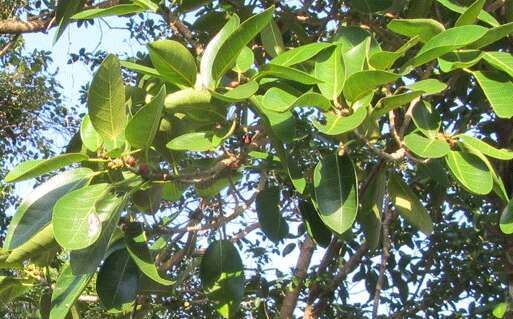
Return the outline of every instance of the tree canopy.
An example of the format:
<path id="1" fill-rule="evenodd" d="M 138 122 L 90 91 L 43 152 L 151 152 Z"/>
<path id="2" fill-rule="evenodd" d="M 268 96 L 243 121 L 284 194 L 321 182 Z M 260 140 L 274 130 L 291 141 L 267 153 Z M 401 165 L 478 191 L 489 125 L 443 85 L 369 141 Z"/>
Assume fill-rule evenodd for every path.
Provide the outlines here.
<path id="1" fill-rule="evenodd" d="M 25 33 L 54 31 L 53 41 L 58 41 L 71 24 L 84 28 L 113 19 L 126 19 L 126 34 L 147 47 L 134 55 L 119 56 L 104 51 L 71 53 L 70 62 L 85 61 L 94 69 L 94 75 L 83 91 L 84 113 L 65 151 L 40 158 L 41 149 L 18 149 L 18 164 L 3 177 L 3 185 L 39 178 L 35 188 L 23 196 L 7 229 L 0 254 L 0 296 L 5 304 L 0 311 L 6 318 L 218 318 L 513 318 L 513 176 L 512 172 L 513 116 L 513 0 L 450 0 L 244 1 L 72 0 L 68 1 L 7 1 L 0 25 L 5 52 L 10 52 L 0 78 L 11 76 L 0 90 L 0 146 L 11 124 L 19 129 L 29 122 L 24 141 L 36 145 L 37 135 L 51 140 L 40 124 L 47 114 L 63 116 L 57 85 L 45 71 L 44 53 L 35 52 L 24 59 L 16 44 Z M 33 89 L 49 83 L 48 90 Z"/>

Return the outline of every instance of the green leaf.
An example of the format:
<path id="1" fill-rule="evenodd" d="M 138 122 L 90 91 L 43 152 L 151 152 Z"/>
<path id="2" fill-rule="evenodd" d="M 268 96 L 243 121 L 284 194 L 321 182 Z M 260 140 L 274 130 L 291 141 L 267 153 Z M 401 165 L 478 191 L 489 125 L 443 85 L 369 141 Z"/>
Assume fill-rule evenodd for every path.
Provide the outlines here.
<path id="1" fill-rule="evenodd" d="M 395 81 L 401 76 L 394 73 L 384 71 L 374 70 L 364 71 L 356 73 L 352 75 L 346 80 L 345 85 L 343 90 L 344 96 L 347 100 L 353 102 L 358 100 L 362 98 L 370 93 L 378 87 Z"/>
<path id="2" fill-rule="evenodd" d="M 171 40 L 160 40 L 148 44 L 148 47 L 151 60 L 158 72 L 169 82 L 181 86 L 190 87 L 194 86 L 196 80 L 197 68 L 194 58 L 187 48 L 186 48 L 179 42 Z"/>
<path id="3" fill-rule="evenodd" d="M 84 6 L 85 0 L 61 0 L 63 1 L 58 1 L 56 10 L 55 11 L 55 17 L 58 22 L 58 27 L 54 37 L 54 45 L 62 35 L 64 33 L 65 29 L 69 23 L 71 17 L 76 13 Z"/>
<path id="4" fill-rule="evenodd" d="M 512 105 L 513 97 L 513 84 L 508 76 L 502 72 L 494 71 L 473 71 L 472 74 L 473 74 L 488 100 L 493 110 L 497 115 L 499 117 L 508 119 L 513 117 L 513 109 Z"/>
<path id="5" fill-rule="evenodd" d="M 111 141 L 115 143 L 117 138 L 123 131 L 127 121 L 125 105 L 125 90 L 121 74 L 120 65 L 117 57 L 113 55 L 108 55 L 100 66 L 93 79 L 88 94 L 88 109 L 91 122 L 94 128 L 105 141 Z"/>
<path id="6" fill-rule="evenodd" d="M 219 240 L 211 243 L 201 260 L 200 269 L 200 276 L 204 290 L 211 301 L 215 302 L 217 311 L 225 318 L 233 317 L 237 313 L 244 294 L 244 281 L 243 266 L 241 258 L 235 246 L 229 240 Z"/>
<path id="7" fill-rule="evenodd" d="M 238 73 L 243 73 L 248 71 L 254 63 L 254 59 L 255 59 L 253 51 L 248 47 L 244 47 L 237 58 L 233 70 Z"/>
<path id="8" fill-rule="evenodd" d="M 127 15 L 141 13 L 145 11 L 146 9 L 138 5 L 134 4 L 121 4 L 113 6 L 106 8 L 95 8 L 82 11 L 72 16 L 71 19 L 78 20 L 90 19 L 102 17 L 115 16 Z"/>
<path id="9" fill-rule="evenodd" d="M 422 91 L 412 91 L 412 92 L 390 95 L 392 96 L 386 96 L 380 99 L 377 103 L 375 108 L 373 109 L 372 116 L 374 119 L 378 119 L 382 116 L 395 109 L 409 103 L 418 97 L 422 96 L 424 92 Z"/>
<path id="10" fill-rule="evenodd" d="M 260 33 L 263 29 L 271 20 L 274 7 L 270 7 L 261 13 L 251 17 L 245 21 L 232 33 L 231 33 L 221 45 L 213 60 L 212 71 L 212 78 L 217 83 L 222 76 L 230 69 L 231 69 L 241 51 L 254 37 Z"/>
<path id="11" fill-rule="evenodd" d="M 513 22 L 495 27 L 487 30 L 487 31 L 482 37 L 466 46 L 471 49 L 479 49 L 487 46 L 507 36 L 513 32 Z"/>
<path id="12" fill-rule="evenodd" d="M 217 99 L 230 103 L 240 102 L 246 100 L 252 96 L 258 91 L 259 87 L 258 82 L 251 80 L 248 82 L 238 86 L 233 89 L 226 92 L 226 93 L 222 94 L 212 91 L 212 95 Z"/>
<path id="13" fill-rule="evenodd" d="M 138 5 L 149 10 L 154 11 L 152 12 L 157 12 L 159 8 L 159 5 L 154 2 L 156 1 L 150 0 L 133 0 L 133 3 Z"/>
<path id="14" fill-rule="evenodd" d="M 280 189 L 277 187 L 270 187 L 264 189 L 257 194 L 255 203 L 259 221 L 263 232 L 266 234 L 269 239 L 275 243 L 286 238 L 289 232 L 289 228 L 287 222 L 281 215 L 279 206 L 280 202 Z"/>
<path id="15" fill-rule="evenodd" d="M 495 318 L 504 318 L 504 317 L 508 310 L 509 306 L 509 304 L 505 302 L 503 302 L 496 305 L 495 306 L 492 313 Z"/>
<path id="16" fill-rule="evenodd" d="M 421 157 L 426 158 L 438 158 L 443 157 L 449 153 L 450 147 L 446 141 L 444 140 L 433 138 L 427 138 L 419 134 L 415 133 L 410 133 L 404 137 L 404 142 L 405 146 L 415 154 Z"/>
<path id="17" fill-rule="evenodd" d="M 416 67 L 429 62 L 445 54 L 468 45 L 484 36 L 487 30 L 487 29 L 481 26 L 473 25 L 467 25 L 465 26 L 457 27 L 449 29 L 432 37 L 429 41 L 427 41 L 414 58 L 409 61 L 406 65 L 412 65 Z"/>
<path id="18" fill-rule="evenodd" d="M 432 139 L 437 137 L 441 127 L 441 120 L 440 116 L 436 110 L 434 110 L 429 102 L 422 100 L 415 104 L 412 114 L 412 118 L 415 124 L 420 131 L 426 136 Z"/>
<path id="19" fill-rule="evenodd" d="M 121 66 L 128 69 L 129 70 L 146 75 L 164 79 L 164 80 L 167 79 L 154 68 L 146 66 L 139 64 L 133 63 L 129 61 L 120 61 L 120 66 Z"/>
<path id="20" fill-rule="evenodd" d="M 506 149 L 499 149 L 494 147 L 483 141 L 472 136 L 460 134 L 453 137 L 461 139 L 464 144 L 473 147 L 478 150 L 482 153 L 490 157 L 495 158 L 501 160 L 509 160 L 513 159 L 513 151 Z"/>
<path id="21" fill-rule="evenodd" d="M 71 308 L 82 292 L 87 286 L 94 274 L 94 273 L 79 275 L 73 275 L 70 264 L 66 264 L 62 269 L 58 278 L 55 284 L 55 288 L 53 290 L 51 298 L 51 310 L 49 319 L 63 319 L 67 318 L 67 315 Z"/>
<path id="22" fill-rule="evenodd" d="M 351 26 L 347 27 L 343 26 L 340 26 L 337 33 L 334 35 L 333 40 L 334 43 L 341 46 L 342 50 L 342 53 L 345 53 L 363 42 L 368 38 L 371 38 L 371 44 L 369 50 L 370 55 L 381 50 L 378 43 L 373 39 L 370 32 L 358 26 Z"/>
<path id="23" fill-rule="evenodd" d="M 141 223 L 134 223 L 129 225 L 129 226 L 125 233 L 125 240 L 128 252 L 132 259 L 138 267 L 141 272 L 154 281 L 163 285 L 171 285 L 175 282 L 164 278 L 163 278 L 158 272 L 153 258 L 147 245 L 147 238 Z"/>
<path id="24" fill-rule="evenodd" d="M 135 263 L 130 256 L 126 249 L 119 249 L 111 254 L 102 265 L 97 278 L 96 289 L 98 295 L 103 305 L 107 310 L 114 311 L 121 311 L 129 309 L 136 299 L 139 282 L 140 273 Z"/>
<path id="25" fill-rule="evenodd" d="M 439 93 L 447 89 L 447 84 L 446 84 L 435 79 L 425 79 L 427 80 L 422 80 L 405 86 L 405 88 L 414 91 L 421 91 L 425 93 L 422 95 L 430 95 Z"/>
<path id="26" fill-rule="evenodd" d="M 126 198 L 120 197 L 113 194 L 109 194 L 96 205 L 97 213 L 102 224 L 101 229 L 101 233 L 97 241 L 90 246 L 86 248 L 78 250 L 74 250 L 70 252 L 70 264 L 74 275 L 81 275 L 90 273 L 95 274 L 98 266 L 101 262 L 106 254 L 109 242 L 118 224 L 121 212 L 124 208 L 126 204 Z"/>
<path id="27" fill-rule="evenodd" d="M 347 51 L 342 54 L 343 61 L 343 65 L 345 69 L 345 74 L 344 81 L 353 74 L 358 72 L 363 71 L 367 61 L 369 53 L 371 41 L 371 37 L 367 37 L 366 39 L 354 47 Z"/>
<path id="28" fill-rule="evenodd" d="M 290 143 L 294 140 L 296 131 L 296 121 L 291 111 L 281 112 L 276 112 L 266 109 L 268 108 L 260 107 L 261 116 L 265 117 L 269 122 L 270 127 L 273 133 L 281 142 L 286 143 Z"/>
<path id="29" fill-rule="evenodd" d="M 465 25 L 474 24 L 475 22 L 482 10 L 486 1 L 487 0 L 477 0 L 469 6 L 462 14 L 457 20 L 455 23 L 455 27 L 457 27 Z M 497 25 L 491 25 L 494 26 L 498 26 L 498 22 Z"/>
<path id="30" fill-rule="evenodd" d="M 320 52 L 325 49 L 333 45 L 334 44 L 328 43 L 317 42 L 300 46 L 284 52 L 280 54 L 274 58 L 269 62 L 271 64 L 285 66 L 291 66 L 299 63 L 304 62 L 314 57 Z"/>
<path id="31" fill-rule="evenodd" d="M 299 205 L 299 209 L 305 225 L 308 235 L 313 239 L 315 243 L 324 248 L 328 247 L 331 241 L 332 235 L 330 229 L 325 226 L 313 204 L 311 202 L 304 200 L 300 200 Z"/>
<path id="32" fill-rule="evenodd" d="M 50 222 L 53 207 L 57 200 L 67 193 L 72 191 L 87 184 L 93 176 L 93 172 L 87 168 L 79 168 L 63 172 L 50 179 L 32 191 L 21 203 L 12 219 L 7 232 L 4 244 L 4 248 L 10 250 L 20 246 L 29 240 Z"/>
<path id="33" fill-rule="evenodd" d="M 394 64 L 400 57 L 404 56 L 407 51 L 415 46 L 419 41 L 419 36 L 415 36 L 408 41 L 395 51 L 392 52 L 386 51 L 377 52 L 371 56 L 370 55 L 369 62 L 370 65 L 377 69 L 382 70 L 390 69 Z"/>
<path id="34" fill-rule="evenodd" d="M 276 112 L 285 112 L 290 110 L 294 107 L 317 107 L 323 111 L 329 111 L 332 107 L 330 101 L 323 96 L 317 93 L 309 91 L 297 97 L 277 87 L 271 87 L 265 94 L 262 101 L 264 108 Z"/>
<path id="35" fill-rule="evenodd" d="M 326 123 L 322 124 L 318 121 L 313 121 L 313 125 L 322 133 L 328 135 L 339 135 L 353 130 L 360 126 L 364 121 L 367 116 L 367 107 L 359 107 L 352 115 L 344 116 L 338 115 L 332 112 L 324 113 L 326 119 Z"/>
<path id="36" fill-rule="evenodd" d="M 253 78 L 253 80 L 257 80 L 265 77 L 280 78 L 289 80 L 304 84 L 311 85 L 323 82 L 323 80 L 317 78 L 305 72 L 289 67 L 271 64 L 267 64 L 262 66 L 257 74 Z"/>
<path id="37" fill-rule="evenodd" d="M 132 201 L 135 206 L 141 211 L 145 213 L 153 214 L 157 212 L 160 207 L 161 202 L 162 198 L 162 193 L 163 185 L 159 183 L 155 183 L 147 188 L 141 189 L 135 192 L 132 196 Z"/>
<path id="38" fill-rule="evenodd" d="M 454 70 L 471 67 L 479 62 L 483 56 L 482 52 L 478 50 L 462 50 L 458 51 L 450 52 L 438 58 L 438 63 L 442 72 L 448 73 Z"/>
<path id="39" fill-rule="evenodd" d="M 18 278 L 14 278 L 9 276 L 0 276 L 0 297 L 2 301 L 2 305 L 4 309 L 6 305 L 15 299 L 25 294 L 35 286 L 33 280 L 31 279 Z"/>
<path id="40" fill-rule="evenodd" d="M 213 132 L 191 132 L 179 136 L 173 139 L 166 144 L 166 147 L 172 150 L 183 151 L 193 151 L 198 152 L 213 151 L 218 147 L 212 142 Z"/>
<path id="41" fill-rule="evenodd" d="M 450 151 L 446 158 L 446 162 L 451 172 L 462 185 L 471 192 L 476 194 L 483 195 L 490 193 L 493 186 L 493 179 L 492 174 L 486 164 L 477 156 L 470 153 L 458 151 Z"/>
<path id="42" fill-rule="evenodd" d="M 274 57 L 278 56 L 280 54 L 285 51 L 285 48 L 281 32 L 277 24 L 274 20 L 271 20 L 269 24 L 264 28 L 260 35 L 262 44 L 265 50 L 269 56 Z"/>
<path id="43" fill-rule="evenodd" d="M 318 87 L 323 96 L 330 100 L 337 100 L 341 93 L 344 86 L 345 76 L 345 68 L 342 56 L 341 46 L 337 45 L 327 49 L 319 54 L 316 58 L 315 62 L 314 73 L 315 76 L 323 82 L 317 84 Z"/>
<path id="44" fill-rule="evenodd" d="M 72 164 L 89 159 L 86 155 L 78 153 L 65 153 L 46 160 L 28 160 L 18 165 L 10 171 L 4 179 L 4 182 L 17 182 L 37 177 Z"/>
<path id="45" fill-rule="evenodd" d="M 391 174 L 389 178 L 388 188 L 391 201 L 397 210 L 408 222 L 416 227 L 427 236 L 431 235 L 433 231 L 433 226 L 431 217 L 410 187 L 403 181 L 401 177 L 395 174 Z"/>
<path id="46" fill-rule="evenodd" d="M 103 143 L 103 138 L 97 133 L 92 124 L 90 119 L 89 114 L 86 114 L 83 119 L 80 128 L 80 133 L 81 139 L 83 144 L 89 151 L 96 152 Z"/>
<path id="47" fill-rule="evenodd" d="M 10 252 L 5 262 L 10 263 L 16 263 L 24 261 L 30 258 L 34 261 L 36 259 L 42 255 L 42 254 L 56 252 L 58 247 L 58 246 L 54 239 L 53 232 L 53 228 L 51 223 L 40 230 L 27 240 Z"/>
<path id="48" fill-rule="evenodd" d="M 187 89 L 180 90 L 167 95 L 164 104 L 167 112 L 171 113 L 176 112 L 181 112 L 192 109 L 197 110 L 202 110 L 208 108 L 212 103 L 212 96 L 210 92 L 206 90 L 199 90 L 191 88 L 185 88 Z"/>
<path id="49" fill-rule="evenodd" d="M 233 15 L 228 21 L 225 25 L 208 44 L 203 54 L 200 64 L 200 75 L 202 84 L 204 88 L 212 89 L 212 91 L 216 86 L 217 80 L 214 79 L 212 71 L 213 69 L 214 60 L 224 42 L 229 38 L 231 34 L 235 32 L 239 26 L 240 22 L 238 15 Z"/>
<path id="50" fill-rule="evenodd" d="M 62 247 L 68 250 L 74 250 L 83 249 L 92 245 L 99 237 L 101 233 L 101 221 L 97 212 L 97 203 L 106 197 L 110 189 L 110 184 L 104 183 L 87 186 L 69 193 L 60 198 L 55 205 L 53 211 L 52 222 L 55 238 Z"/>
<path id="51" fill-rule="evenodd" d="M 386 191 L 386 177 L 383 169 L 381 169 L 373 179 L 372 182 L 368 184 L 367 188 L 363 194 L 360 211 L 358 215 L 358 220 L 362 227 L 365 237 L 370 249 L 372 250 L 377 248 L 380 240 L 381 230 L 381 218 L 384 207 L 384 198 Z"/>
<path id="52" fill-rule="evenodd" d="M 453 0 L 437 0 L 437 1 L 451 11 L 463 14 L 468 10 L 468 7 L 460 5 L 455 1 Z M 478 15 L 477 18 L 493 27 L 499 26 L 499 22 L 491 15 L 487 12 L 483 10 L 480 10 Z M 474 14 L 473 11 L 472 14 Z"/>
<path id="53" fill-rule="evenodd" d="M 483 52 L 483 59 L 496 69 L 507 73 L 511 77 L 513 77 L 513 55 L 509 53 L 505 52 Z"/>
<path id="54" fill-rule="evenodd" d="M 128 123 L 125 132 L 125 137 L 128 142 L 134 148 L 149 148 L 152 144 L 159 127 L 166 94 L 165 86 L 162 86 L 157 95 L 146 105 L 140 109 Z"/>
<path id="55" fill-rule="evenodd" d="M 413 38 L 419 35 L 421 42 L 426 42 L 438 34 L 445 31 L 445 27 L 439 22 L 435 20 L 429 19 L 393 19 L 387 26 L 388 29 L 396 33 Z"/>
<path id="56" fill-rule="evenodd" d="M 351 228 L 356 217 L 358 206 L 358 190 L 356 173 L 351 159 L 347 156 L 340 157 L 335 154 L 330 154 L 320 161 L 316 166 L 314 172 L 314 184 L 316 200 L 319 206 L 319 212 L 322 222 L 337 234 L 342 234 Z"/>
<path id="57" fill-rule="evenodd" d="M 386 10 L 392 6 L 393 2 L 392 0 L 350 0 L 350 4 L 352 8 L 362 12 L 365 13 L 372 13 Z"/>
<path id="58" fill-rule="evenodd" d="M 505 234 L 513 234 L 513 200 L 510 200 L 507 204 L 507 205 L 502 212 L 500 218 L 500 226 L 499 224 L 501 231 Z"/>

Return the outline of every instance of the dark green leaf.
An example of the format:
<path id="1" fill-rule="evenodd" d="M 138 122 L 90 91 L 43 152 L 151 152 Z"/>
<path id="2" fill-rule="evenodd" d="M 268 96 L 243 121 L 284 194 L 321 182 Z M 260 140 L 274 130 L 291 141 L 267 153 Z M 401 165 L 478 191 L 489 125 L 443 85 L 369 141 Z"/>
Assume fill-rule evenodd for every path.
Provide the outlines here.
<path id="1" fill-rule="evenodd" d="M 331 231 L 322 221 L 317 211 L 314 206 L 311 202 L 302 199 L 299 203 L 299 209 L 301 213 L 308 235 L 313 239 L 315 243 L 322 247 L 327 248 L 331 241 L 332 235 Z"/>
<path id="2" fill-rule="evenodd" d="M 377 248 L 380 240 L 381 230 L 381 218 L 384 207 L 384 199 L 386 191 L 386 178 L 384 170 L 382 168 L 368 185 L 362 196 L 360 212 L 358 215 L 358 220 L 362 227 L 367 242 L 371 250 Z"/>
<path id="3" fill-rule="evenodd" d="M 467 68 L 471 67 L 476 64 L 481 60 L 482 56 L 482 52 L 478 50 L 461 50 L 459 51 L 450 52 L 438 58 L 438 63 L 442 71 L 446 73 L 450 72 L 457 69 Z"/>
<path id="4" fill-rule="evenodd" d="M 501 231 L 505 234 L 513 234 L 513 200 L 510 200 L 507 204 L 507 205 L 502 212 L 501 216 L 500 217 L 500 226 L 499 224 Z"/>
<path id="5" fill-rule="evenodd" d="M 76 276 L 72 272 L 70 264 L 66 264 L 62 269 L 58 278 L 55 284 L 51 299 L 51 310 L 49 319 L 65 319 L 70 309 L 86 287 L 95 273 L 85 274 Z"/>
<path id="6" fill-rule="evenodd" d="M 270 187 L 260 191 L 257 195 L 255 204 L 258 217 L 262 230 L 272 242 L 277 242 L 283 239 L 288 235 L 289 229 L 287 222 L 281 215 L 279 206 L 280 200 L 280 189 L 277 187 Z"/>
<path id="7" fill-rule="evenodd" d="M 344 96 L 347 100 L 353 102 L 358 100 L 364 97 L 380 86 L 396 81 L 401 75 L 385 71 L 373 70 L 368 71 L 364 71 L 356 73 L 352 75 L 346 80 L 345 85 L 343 90 Z"/>
<path id="8" fill-rule="evenodd" d="M 314 183 L 316 199 L 319 206 L 320 217 L 324 223 L 335 232 L 340 235 L 351 228 L 356 217 L 358 205 L 358 192 L 356 172 L 353 166 L 351 159 L 347 156 L 339 157 L 335 153 L 327 156 L 316 165 L 314 173 Z"/>
<path id="9" fill-rule="evenodd" d="M 58 24 L 58 28 L 56 32 L 55 31 L 54 42 L 55 44 L 64 32 L 69 22 L 71 17 L 80 10 L 86 1 L 84 0 L 61 0 L 57 2 L 57 7 L 55 11 L 55 17 Z"/>
<path id="10" fill-rule="evenodd" d="M 440 116 L 436 110 L 434 110 L 429 102 L 422 100 L 415 104 L 412 114 L 412 118 L 415 124 L 420 131 L 426 136 L 430 138 L 436 138 L 439 132 L 441 125 L 441 121 Z"/>
<path id="11" fill-rule="evenodd" d="M 384 11 L 392 6 L 393 2 L 392 0 L 351 0 L 350 3 L 352 8 L 353 8 L 364 13 L 372 13 L 382 11 Z"/>

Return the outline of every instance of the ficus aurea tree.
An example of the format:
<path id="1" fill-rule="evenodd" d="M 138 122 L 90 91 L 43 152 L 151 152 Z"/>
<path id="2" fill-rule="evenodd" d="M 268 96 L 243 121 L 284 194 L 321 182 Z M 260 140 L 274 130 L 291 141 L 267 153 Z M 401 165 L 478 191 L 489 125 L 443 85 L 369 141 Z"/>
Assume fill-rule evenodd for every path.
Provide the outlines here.
<path id="1" fill-rule="evenodd" d="M 379 303 L 389 303 L 390 317 L 443 316 L 443 311 L 430 293 L 437 290 L 428 283 L 441 275 L 433 258 L 414 261 L 454 243 L 449 237 L 462 235 L 454 228 L 472 222 L 475 229 L 494 229 L 501 244 L 511 240 L 513 214 L 510 199 L 513 182 L 510 167 L 513 106 L 513 58 L 509 52 L 513 22 L 484 0 L 463 4 L 453 1 L 367 1 L 303 2 L 305 12 L 296 12 L 295 20 L 323 20 L 323 6 L 331 7 L 327 20 L 336 22 L 333 27 L 312 25 L 320 31 L 317 42 L 295 30 L 292 22 L 281 32 L 289 6 L 258 4 L 233 9 L 206 41 L 199 31 L 178 20 L 165 2 L 140 1 L 104 6 L 74 1 L 59 3 L 56 9 L 57 39 L 72 21 L 149 12 L 160 14 L 184 39 L 160 39 L 147 44 L 146 60 L 123 60 L 109 53 L 95 72 L 87 94 L 87 113 L 67 152 L 48 159 L 26 161 L 13 168 L 3 181 L 13 183 L 49 174 L 50 178 L 26 195 L 9 224 L 2 252 L 3 268 L 35 267 L 56 268 L 49 301 L 48 318 L 57 319 L 78 314 L 80 299 L 91 286 L 105 312 L 142 317 L 175 298 L 190 298 L 175 315 L 170 306 L 159 312 L 178 317 L 194 307 L 198 317 L 211 318 L 213 307 L 221 317 L 291 318 L 300 314 L 305 318 L 385 315 Z M 507 294 L 508 279 L 502 279 L 506 298 L 485 300 L 478 295 L 497 295 L 472 286 L 473 306 L 465 311 L 473 317 L 508 316 L 511 297 Z M 299 255 L 292 275 L 277 269 L 276 281 L 264 273 L 262 257 L 283 246 L 283 256 L 294 251 L 299 240 Z M 13 298 L 26 292 L 26 285 L 37 285 L 35 279 L 15 270 L 1 282 Z M 366 304 L 348 305 L 346 279 L 351 272 L 353 281 L 363 280 L 370 297 Z M 192 3 L 175 1 L 169 6 L 179 12 L 198 10 Z M 312 260 L 315 249 L 326 248 L 319 264 Z M 439 294 L 458 307 L 460 300 L 445 291 Z M 433 7 L 446 13 L 432 17 L 421 12 Z M 249 240 L 258 228 L 262 239 Z M 343 14 L 354 15 L 354 21 L 341 18 Z M 470 208 L 482 210 L 482 214 L 466 211 Z M 198 300 L 206 306 L 190 306 Z M 493 279 L 501 289 L 497 273 Z M 426 298 L 415 304 L 420 295 Z"/>

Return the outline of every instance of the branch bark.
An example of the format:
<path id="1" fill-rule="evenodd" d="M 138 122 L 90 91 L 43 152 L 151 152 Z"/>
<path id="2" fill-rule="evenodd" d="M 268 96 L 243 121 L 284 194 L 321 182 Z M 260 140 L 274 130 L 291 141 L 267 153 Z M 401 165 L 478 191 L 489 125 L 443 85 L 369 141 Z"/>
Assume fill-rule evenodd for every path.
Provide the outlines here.
<path id="1" fill-rule="evenodd" d="M 301 291 L 304 287 L 304 281 L 307 275 L 308 270 L 315 247 L 315 243 L 307 236 L 301 247 L 300 253 L 299 257 L 297 261 L 295 273 L 291 283 L 292 287 L 288 290 L 285 296 L 280 310 L 280 314 L 279 318 L 284 319 L 288 319 L 293 318 L 293 312 L 296 307 L 298 298 Z"/>

